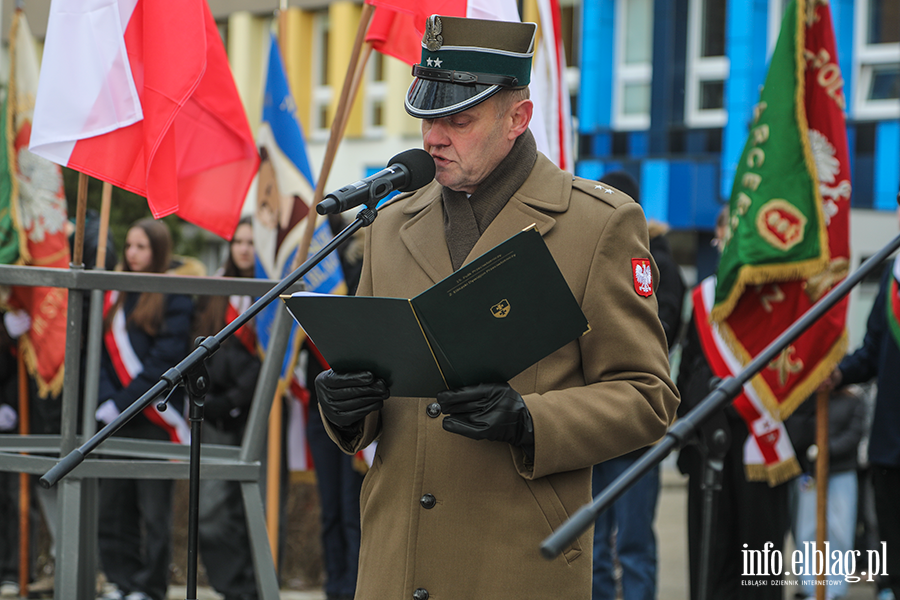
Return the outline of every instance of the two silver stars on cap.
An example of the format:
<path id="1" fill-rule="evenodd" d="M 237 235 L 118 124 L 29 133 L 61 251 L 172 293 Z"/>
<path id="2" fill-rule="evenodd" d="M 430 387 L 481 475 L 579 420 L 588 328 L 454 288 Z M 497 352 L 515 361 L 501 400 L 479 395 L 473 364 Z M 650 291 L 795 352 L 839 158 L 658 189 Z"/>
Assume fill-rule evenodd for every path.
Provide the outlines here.
<path id="1" fill-rule="evenodd" d="M 439 58 L 431 59 L 433 58 L 427 58 L 426 62 L 428 67 L 431 67 L 440 68 L 443 61 Z"/>
<path id="2" fill-rule="evenodd" d="M 605 187 L 601 185 L 597 185 L 596 184 L 595 189 L 599 189 L 604 191 L 604 193 L 609 194 L 613 194 L 614 192 L 612 189 L 608 188 L 603 188 Z"/>

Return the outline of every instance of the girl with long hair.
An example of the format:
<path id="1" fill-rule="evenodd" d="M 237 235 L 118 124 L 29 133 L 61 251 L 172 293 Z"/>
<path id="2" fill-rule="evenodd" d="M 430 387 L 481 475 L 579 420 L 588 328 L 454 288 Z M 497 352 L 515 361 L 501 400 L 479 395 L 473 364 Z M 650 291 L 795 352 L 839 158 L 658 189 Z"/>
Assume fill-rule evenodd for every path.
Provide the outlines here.
<path id="1" fill-rule="evenodd" d="M 108 424 L 159 381 L 162 374 L 185 357 L 189 351 L 192 302 L 188 295 L 154 292 L 136 293 L 111 291 L 104 298 L 104 344 L 101 360 L 97 420 Z M 100 481 L 99 547 L 101 564 L 111 588 L 102 598 L 110 600 L 164 600 L 167 590 L 171 552 L 173 480 L 127 479 L 113 478 Z M 172 259 L 172 241 L 168 228 L 161 222 L 149 218 L 137 221 L 127 232 L 122 265 L 124 271 L 142 273 L 166 273 Z M 187 443 L 189 432 L 183 417 L 183 395 L 173 394 L 167 411 L 160 412 L 153 403 L 124 425 L 116 434 L 125 437 Z"/>
<path id="2" fill-rule="evenodd" d="M 205 479 L 200 481 L 199 508 L 199 550 L 211 585 L 227 600 L 249 600 L 257 598 L 256 582 L 240 485 L 234 481 Z M 257 351 L 255 331 L 251 320 L 223 342 L 218 351 L 206 360 L 210 383 L 204 402 L 203 443 L 240 445 L 261 366 Z M 199 300 L 194 323 L 194 336 L 214 335 L 251 305 L 252 299 L 248 296 L 204 296 Z M 255 261 L 252 224 L 249 216 L 240 220 L 230 244 L 227 258 L 217 274 L 226 277 L 253 277 Z"/>

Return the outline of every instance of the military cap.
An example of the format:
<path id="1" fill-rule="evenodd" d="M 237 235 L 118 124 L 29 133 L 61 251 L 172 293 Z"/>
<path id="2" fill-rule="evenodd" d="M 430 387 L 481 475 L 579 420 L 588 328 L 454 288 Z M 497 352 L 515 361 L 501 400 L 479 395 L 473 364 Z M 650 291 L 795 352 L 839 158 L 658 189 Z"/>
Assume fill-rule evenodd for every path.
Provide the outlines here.
<path id="1" fill-rule="evenodd" d="M 534 46 L 536 24 L 463 18 L 433 15 L 428 18 L 422 44 L 421 63 L 413 66 L 414 79 L 408 90 L 405 103 L 406 112 L 415 117 L 425 119 L 439 118 L 461 112 L 484 101 L 503 89 L 523 88 L 529 84 Z"/>

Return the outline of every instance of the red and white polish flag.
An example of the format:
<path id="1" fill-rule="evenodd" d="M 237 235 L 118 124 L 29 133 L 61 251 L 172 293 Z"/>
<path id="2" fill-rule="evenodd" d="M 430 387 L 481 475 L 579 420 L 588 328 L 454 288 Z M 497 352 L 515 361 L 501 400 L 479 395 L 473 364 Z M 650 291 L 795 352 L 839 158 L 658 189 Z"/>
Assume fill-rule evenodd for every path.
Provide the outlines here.
<path id="1" fill-rule="evenodd" d="M 29 150 L 33 153 L 146 197 L 153 216 L 159 218 L 173 213 L 229 240 L 238 222 L 242 205 L 259 160 L 247 119 L 232 76 L 222 41 L 205 0 L 54 0 L 51 6 Z"/>

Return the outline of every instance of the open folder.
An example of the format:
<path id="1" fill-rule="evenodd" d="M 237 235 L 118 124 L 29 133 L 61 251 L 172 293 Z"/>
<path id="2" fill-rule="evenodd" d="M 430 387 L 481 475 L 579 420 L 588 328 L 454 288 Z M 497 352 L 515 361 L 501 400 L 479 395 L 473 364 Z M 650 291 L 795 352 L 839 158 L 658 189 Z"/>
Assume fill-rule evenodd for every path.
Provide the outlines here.
<path id="1" fill-rule="evenodd" d="M 590 330 L 589 324 L 538 231 L 533 226 L 513 236 L 412 299 L 396 298 L 341 296 L 299 292 L 282 298 L 291 313 L 336 372 L 368 370 L 387 381 L 392 396 L 433 397 L 440 391 L 480 383 L 502 383 Z"/>

